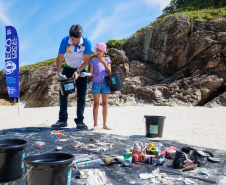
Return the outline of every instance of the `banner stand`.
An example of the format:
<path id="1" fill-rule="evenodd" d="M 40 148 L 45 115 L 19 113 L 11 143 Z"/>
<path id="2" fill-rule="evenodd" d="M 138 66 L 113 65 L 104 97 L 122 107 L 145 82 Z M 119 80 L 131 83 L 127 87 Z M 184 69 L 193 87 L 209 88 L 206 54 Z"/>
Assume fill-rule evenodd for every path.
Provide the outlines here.
<path id="1" fill-rule="evenodd" d="M 19 116 L 19 110 L 20 98 L 18 96 L 18 118 Z M 16 98 L 14 98 L 14 103 L 16 103 Z"/>
<path id="2" fill-rule="evenodd" d="M 18 97 L 18 116 L 19 118 L 19 113 L 20 101 L 20 97 Z"/>

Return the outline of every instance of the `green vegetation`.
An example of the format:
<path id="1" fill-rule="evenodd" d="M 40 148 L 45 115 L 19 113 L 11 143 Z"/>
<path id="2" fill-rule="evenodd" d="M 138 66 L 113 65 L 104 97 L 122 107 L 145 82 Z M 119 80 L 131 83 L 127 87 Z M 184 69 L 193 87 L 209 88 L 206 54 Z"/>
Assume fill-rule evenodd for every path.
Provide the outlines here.
<path id="1" fill-rule="evenodd" d="M 189 16 L 191 20 L 196 19 L 204 19 L 211 20 L 217 18 L 221 18 L 226 17 L 226 6 L 225 8 L 211 9 L 196 10 L 192 11 L 178 11 L 174 13 L 168 15 L 161 18 L 161 17 L 159 18 L 155 21 L 149 25 L 147 26 L 153 26 L 161 22 L 168 17 L 172 15 L 177 15 L 175 14 L 181 13 L 185 14 Z"/>
<path id="2" fill-rule="evenodd" d="M 123 44 L 126 40 L 127 39 L 123 39 L 121 40 L 108 40 L 106 44 L 108 49 L 111 48 L 117 48 Z"/>
<path id="3" fill-rule="evenodd" d="M 56 58 L 52 58 L 54 59 L 51 59 L 41 62 L 31 65 L 28 65 L 20 67 L 19 71 L 22 72 L 23 70 L 30 69 L 34 69 L 38 68 L 42 66 L 46 66 L 51 65 L 55 63 L 56 63 Z"/>
<path id="4" fill-rule="evenodd" d="M 209 9 L 213 10 L 214 9 L 222 8 L 226 6 L 226 1 L 224 0 L 172 0 L 168 6 L 163 10 L 163 14 L 159 17 L 163 17 L 170 14 L 175 13 L 185 12 L 198 10 Z"/>

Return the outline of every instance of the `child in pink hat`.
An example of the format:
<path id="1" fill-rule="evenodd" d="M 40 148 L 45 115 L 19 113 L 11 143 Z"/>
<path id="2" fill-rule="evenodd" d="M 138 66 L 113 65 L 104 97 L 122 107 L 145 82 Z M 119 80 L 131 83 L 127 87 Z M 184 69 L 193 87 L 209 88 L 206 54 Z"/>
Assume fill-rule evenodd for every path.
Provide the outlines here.
<path id="1" fill-rule="evenodd" d="M 97 54 L 97 57 L 91 59 L 90 63 L 90 72 L 93 77 L 93 83 L 91 93 L 93 94 L 94 102 L 93 112 L 94 124 L 93 130 L 95 131 L 98 130 L 98 122 L 97 124 L 98 112 L 99 104 L 100 94 L 102 95 L 102 99 L 103 117 L 103 129 L 110 130 L 112 130 L 106 124 L 107 120 L 108 108 L 108 97 L 110 93 L 110 89 L 105 77 L 111 74 L 111 61 L 109 57 L 104 57 L 104 55 L 107 51 L 106 52 L 107 47 L 105 43 L 98 43 L 94 48 Z"/>

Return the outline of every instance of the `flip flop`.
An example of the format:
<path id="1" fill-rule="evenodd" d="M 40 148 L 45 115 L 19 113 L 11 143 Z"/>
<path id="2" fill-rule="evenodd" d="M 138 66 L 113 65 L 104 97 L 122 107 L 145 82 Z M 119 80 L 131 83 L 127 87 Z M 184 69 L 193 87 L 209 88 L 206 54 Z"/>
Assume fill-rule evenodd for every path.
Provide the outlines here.
<path id="1" fill-rule="evenodd" d="M 208 157 L 207 156 L 207 160 L 210 162 L 215 163 L 220 163 L 221 161 L 221 159 L 220 158 Z"/>
<path id="2" fill-rule="evenodd" d="M 193 148 L 189 147 L 184 147 L 180 150 L 186 153 L 193 162 L 199 166 L 205 165 L 204 164 L 208 161 L 213 163 L 217 163 L 221 162 L 221 159 L 217 158 L 214 158 L 214 155 L 210 152 L 205 150 L 201 151 L 203 150 L 197 150 Z"/>

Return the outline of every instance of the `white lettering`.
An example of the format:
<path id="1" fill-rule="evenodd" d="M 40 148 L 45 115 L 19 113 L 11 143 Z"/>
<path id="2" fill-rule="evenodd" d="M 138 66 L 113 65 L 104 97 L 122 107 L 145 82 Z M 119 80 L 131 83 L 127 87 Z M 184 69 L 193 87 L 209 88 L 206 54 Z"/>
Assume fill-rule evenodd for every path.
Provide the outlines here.
<path id="1" fill-rule="evenodd" d="M 6 41 L 6 46 L 9 47 L 11 46 L 11 39 L 9 37 Z M 9 45 L 8 43 L 9 40 Z"/>
<path id="2" fill-rule="evenodd" d="M 6 40 L 5 54 L 5 59 L 7 60 L 11 59 L 11 39 L 10 38 Z"/>
<path id="3" fill-rule="evenodd" d="M 5 53 L 5 58 L 6 60 L 10 60 L 11 58 L 11 53 Z"/>
<path id="4" fill-rule="evenodd" d="M 12 53 L 13 59 L 17 58 L 17 54 L 18 46 L 12 46 Z"/>

